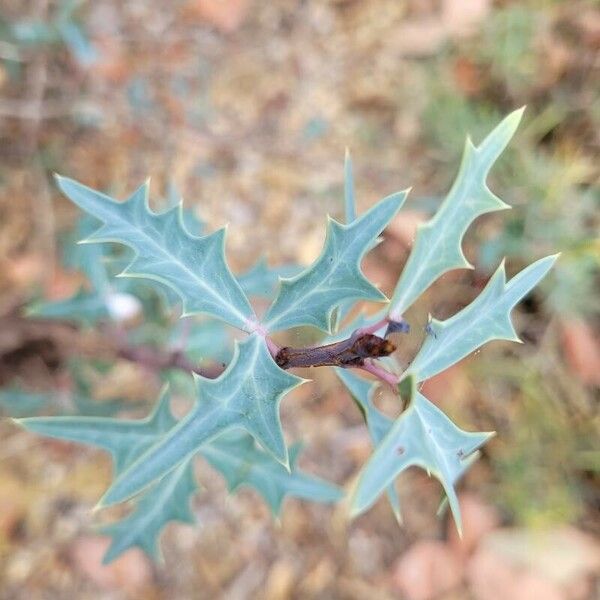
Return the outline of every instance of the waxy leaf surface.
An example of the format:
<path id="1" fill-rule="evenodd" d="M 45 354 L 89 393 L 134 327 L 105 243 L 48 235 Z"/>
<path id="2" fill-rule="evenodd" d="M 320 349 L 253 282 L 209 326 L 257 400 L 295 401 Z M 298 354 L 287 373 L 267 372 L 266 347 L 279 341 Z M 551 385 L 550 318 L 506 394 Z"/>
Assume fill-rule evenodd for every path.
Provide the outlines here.
<path id="1" fill-rule="evenodd" d="M 242 428 L 248 432 L 269 452 L 284 465 L 288 465 L 287 449 L 284 442 L 279 413 L 279 405 L 282 398 L 288 391 L 301 384 L 304 380 L 280 369 L 273 360 L 267 349 L 263 338 L 254 334 L 237 346 L 233 359 L 224 373 L 216 379 L 207 379 L 196 376 L 199 400 L 188 414 L 159 441 L 146 452 L 119 476 L 101 500 L 99 505 L 111 505 L 128 499 L 141 491 L 155 480 L 164 476 L 182 462 L 198 451 L 203 444 L 229 429 Z"/>
<path id="2" fill-rule="evenodd" d="M 390 317 L 394 320 L 400 321 L 404 312 L 435 280 L 448 271 L 460 268 L 473 268 L 463 254 L 461 245 L 463 236 L 471 223 L 480 215 L 510 207 L 492 193 L 485 183 L 490 169 L 508 144 L 519 124 L 523 112 L 522 108 L 508 115 L 488 136 L 477 148 L 468 138 L 467 140 L 459 173 L 449 193 L 432 219 L 418 227 L 415 243 L 393 294 L 389 308 Z"/>
<path id="3" fill-rule="evenodd" d="M 364 214 L 347 225 L 343 225 L 332 219 L 328 219 L 326 239 L 322 253 L 311 266 L 294 277 L 282 280 L 278 295 L 265 316 L 264 324 L 268 331 L 274 331 L 302 325 L 311 325 L 330 333 L 332 328 L 332 313 L 339 304 L 350 299 L 362 299 L 378 301 L 386 301 L 385 295 L 366 279 L 360 268 L 361 259 L 376 241 L 378 236 L 398 211 L 405 199 L 407 192 L 400 192 L 383 199 Z"/>
<path id="4" fill-rule="evenodd" d="M 28 315 L 47 319 L 54 319 L 75 321 L 87 325 L 92 325 L 101 320 L 109 318 L 110 315 L 105 296 L 95 291 L 88 292 L 80 289 L 74 296 L 63 300 L 37 302 L 28 307 L 27 312 Z"/>
<path id="5" fill-rule="evenodd" d="M 324 503 L 339 501 L 343 495 L 340 488 L 316 477 L 306 475 L 297 468 L 297 459 L 301 448 L 297 445 L 289 449 L 290 467 L 289 471 L 269 454 L 258 448 L 252 436 L 241 432 L 231 432 L 223 435 L 200 449 L 199 454 L 226 478 L 230 492 L 236 490 L 239 486 L 246 485 L 255 488 L 265 500 L 275 515 L 279 515 L 283 500 L 287 495 Z"/>
<path id="6" fill-rule="evenodd" d="M 270 268 L 264 258 L 259 260 L 256 264 L 245 272 L 236 277 L 245 294 L 250 297 L 259 297 L 272 299 L 276 291 L 280 278 L 293 276 L 297 274 L 300 269 L 294 265 L 286 265 Z"/>
<path id="7" fill-rule="evenodd" d="M 89 242 L 119 242 L 132 248 L 136 256 L 120 276 L 141 277 L 155 280 L 169 287 L 181 297 L 185 314 L 208 314 L 245 331 L 251 331 L 255 315 L 245 295 L 227 265 L 224 253 L 224 228 L 204 237 L 193 237 L 183 226 L 180 206 L 158 214 L 151 211 L 148 205 L 148 185 L 143 185 L 125 202 L 118 202 L 103 194 L 67 178 L 56 177 L 60 188 L 75 204 L 105 224 L 84 241 Z"/>
<path id="8" fill-rule="evenodd" d="M 484 344 L 492 340 L 520 341 L 511 322 L 510 314 L 515 305 L 546 275 L 556 260 L 557 254 L 543 258 L 528 266 L 507 283 L 503 262 L 478 297 L 452 317 L 444 321 L 432 320 L 429 325 L 429 334 L 423 345 L 407 370 L 405 376 L 413 375 L 418 382 L 429 378 L 454 364 Z"/>
<path id="9" fill-rule="evenodd" d="M 165 390 L 152 414 L 146 419 L 136 420 L 84 417 L 45 417 L 21 419 L 18 423 L 31 431 L 55 438 L 96 446 L 109 452 L 113 461 L 113 468 L 116 475 L 124 470 L 175 425 L 176 421 L 172 416 L 169 406 L 169 395 Z M 110 562 L 131 547 L 138 546 L 153 559 L 158 557 L 158 540 L 160 533 L 167 523 L 174 520 L 190 523 L 194 520 L 189 507 L 190 496 L 197 491 L 190 459 L 153 485 L 139 498 L 130 514 L 123 519 L 102 528 L 101 532 L 113 538 L 103 560 L 104 564 Z"/>
<path id="10" fill-rule="evenodd" d="M 440 481 L 444 489 L 459 532 L 462 528 L 459 504 L 454 487 L 455 483 L 478 456 L 477 450 L 494 434 L 487 432 L 466 432 L 460 429 L 439 409 L 413 388 L 413 394 L 409 406 L 398 418 L 361 471 L 352 498 L 352 514 L 357 515 L 368 509 L 401 472 L 412 466 L 417 466 L 425 470 Z"/>
<path id="11" fill-rule="evenodd" d="M 190 507 L 190 497 L 199 490 L 194 477 L 192 459 L 188 459 L 149 488 L 136 502 L 133 511 L 121 520 L 101 528 L 100 532 L 111 537 L 111 543 L 103 558 L 103 563 L 108 564 L 130 548 L 138 547 L 154 560 L 160 558 L 158 540 L 162 531 L 169 521 L 178 521 L 184 523 L 193 524 L 195 519 Z"/>
<path id="12" fill-rule="evenodd" d="M 336 368 L 336 373 L 340 379 L 348 389 L 353 399 L 358 406 L 362 413 L 367 425 L 373 445 L 376 447 L 387 434 L 393 425 L 393 420 L 389 418 L 376 408 L 373 402 L 373 396 L 379 384 L 367 381 L 359 377 L 349 370 Z M 398 496 L 393 483 L 387 489 L 387 494 L 394 514 L 399 522 L 401 521 L 400 505 Z"/>
<path id="13" fill-rule="evenodd" d="M 168 392 L 164 391 L 154 411 L 145 419 L 132 420 L 98 417 L 70 416 L 54 417 L 34 417 L 15 420 L 18 424 L 29 430 L 42 435 L 95 446 L 109 452 L 113 462 L 115 476 L 120 473 L 139 456 L 142 454 L 175 425 L 176 421 L 170 412 Z"/>

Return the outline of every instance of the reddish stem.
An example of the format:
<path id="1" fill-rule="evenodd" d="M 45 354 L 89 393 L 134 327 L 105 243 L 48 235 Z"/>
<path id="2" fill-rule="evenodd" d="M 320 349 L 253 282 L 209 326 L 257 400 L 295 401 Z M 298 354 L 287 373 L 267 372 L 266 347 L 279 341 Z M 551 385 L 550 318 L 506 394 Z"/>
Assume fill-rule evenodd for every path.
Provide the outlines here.
<path id="1" fill-rule="evenodd" d="M 388 384 L 395 389 L 400 381 L 400 376 L 392 373 L 386 370 L 378 364 L 371 362 L 364 362 L 366 363 L 359 368 L 375 376 L 379 379 Z"/>

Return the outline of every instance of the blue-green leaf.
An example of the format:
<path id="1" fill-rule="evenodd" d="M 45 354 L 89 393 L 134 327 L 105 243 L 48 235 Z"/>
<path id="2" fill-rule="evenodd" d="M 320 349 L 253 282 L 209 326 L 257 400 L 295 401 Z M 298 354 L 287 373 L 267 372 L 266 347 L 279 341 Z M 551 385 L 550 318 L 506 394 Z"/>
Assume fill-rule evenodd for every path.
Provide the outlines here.
<path id="1" fill-rule="evenodd" d="M 148 187 L 145 183 L 125 202 L 120 203 L 103 194 L 67 178 L 56 177 L 60 188 L 75 204 L 103 222 L 103 226 L 89 237 L 85 242 L 118 242 L 131 247 L 137 255 L 120 276 L 143 277 L 157 281 L 173 289 L 183 300 L 184 314 L 208 314 L 245 331 L 251 331 L 255 315 L 245 295 L 227 265 L 224 253 L 224 229 L 203 237 L 196 237 L 187 232 L 182 222 L 181 206 L 158 214 L 151 212 L 148 206 Z"/>
<path id="2" fill-rule="evenodd" d="M 191 360 L 200 363 L 205 361 L 218 362 L 229 362 L 233 348 L 233 341 L 226 327 L 222 322 L 212 319 L 198 319 L 193 317 L 177 320 L 170 334 L 170 346 L 177 347 L 180 339 L 184 337 L 183 352 Z M 193 322 L 188 322 L 189 318 Z"/>
<path id="3" fill-rule="evenodd" d="M 237 276 L 238 282 L 247 296 L 262 297 L 270 299 L 275 293 L 280 278 L 287 277 L 291 277 L 297 274 L 300 269 L 294 265 L 285 265 L 278 267 L 270 268 L 263 257 L 253 266 L 245 272 Z"/>
<path id="4" fill-rule="evenodd" d="M 127 420 L 111 418 L 78 416 L 36 417 L 15 419 L 16 423 L 35 433 L 56 438 L 96 446 L 109 452 L 113 461 L 114 470 L 117 475 L 142 454 L 175 425 L 176 421 L 170 413 L 168 392 L 164 391 L 155 409 L 147 418 L 139 420 Z"/>
<path id="5" fill-rule="evenodd" d="M 417 466 L 425 470 L 440 481 L 444 489 L 459 532 L 462 530 L 460 511 L 454 485 L 478 456 L 477 450 L 494 434 L 489 432 L 465 432 L 452 423 L 445 414 L 413 388 L 413 395 L 409 406 L 396 421 L 361 471 L 351 499 L 352 514 L 357 515 L 368 509 L 401 472 L 412 466 Z"/>
<path id="6" fill-rule="evenodd" d="M 44 407 L 52 400 L 53 396 L 43 393 L 30 392 L 16 388 L 7 388 L 0 391 L 0 410 L 5 413 L 13 417 L 25 416 L 36 412 L 43 407 Z"/>
<path id="7" fill-rule="evenodd" d="M 376 447 L 387 434 L 393 425 L 393 420 L 389 418 L 377 409 L 373 402 L 373 396 L 379 384 L 376 382 L 370 382 L 357 376 L 353 372 L 346 369 L 335 368 L 337 375 L 349 391 L 353 399 L 361 411 L 365 420 L 374 446 Z M 397 521 L 401 521 L 400 505 L 398 496 L 393 483 L 387 489 L 388 498 Z"/>
<path id="8" fill-rule="evenodd" d="M 231 432 L 221 436 L 201 448 L 199 453 L 216 469 L 222 473 L 228 484 L 229 490 L 233 491 L 243 484 L 256 489 L 265 500 L 275 515 L 279 515 L 282 503 L 286 495 L 325 503 L 339 501 L 343 494 L 339 487 L 313 476 L 308 476 L 298 469 L 296 465 L 300 449 L 298 445 L 290 447 L 290 467 L 289 471 L 269 454 L 257 447 L 253 438 L 242 432 Z"/>
<path id="9" fill-rule="evenodd" d="M 463 309 L 445 321 L 432 320 L 429 326 L 429 335 L 404 375 L 413 375 L 418 382 L 429 378 L 447 368 L 491 340 L 499 340 L 520 341 L 511 322 L 510 314 L 515 305 L 546 275 L 556 260 L 558 255 L 553 255 L 541 259 L 524 269 L 507 283 L 504 264 L 502 263 L 479 296 Z"/>
<path id="10" fill-rule="evenodd" d="M 279 405 L 282 397 L 289 391 L 305 381 L 281 369 L 276 365 L 267 349 L 263 338 L 255 334 L 237 346 L 233 359 L 224 373 L 217 379 L 196 378 L 200 400 L 182 420 L 117 478 L 100 502 L 101 507 L 124 501 L 138 493 L 157 479 L 161 478 L 200 449 L 202 445 L 224 432 L 236 428 L 246 429 L 269 452 L 284 465 L 288 465 L 288 454 L 283 438 L 279 413 Z"/>
<path id="11" fill-rule="evenodd" d="M 293 278 L 283 279 L 278 295 L 265 316 L 265 326 L 269 332 L 302 325 L 311 325 L 330 333 L 332 328 L 332 312 L 341 302 L 351 299 L 362 299 L 378 301 L 386 301 L 385 295 L 366 279 L 360 268 L 361 259 L 376 241 L 377 237 L 398 211 L 407 196 L 405 191 L 386 197 L 360 217 L 347 225 L 343 225 L 332 219 L 328 219 L 326 239 L 322 253 L 311 266 Z"/>
<path id="12" fill-rule="evenodd" d="M 473 268 L 463 254 L 461 245 L 463 236 L 471 223 L 480 215 L 510 207 L 491 192 L 486 183 L 487 177 L 491 168 L 511 139 L 519 124 L 524 108 L 510 114 L 496 127 L 478 147 L 474 146 L 470 139 L 467 140 L 459 173 L 449 193 L 432 219 L 418 228 L 414 246 L 396 287 L 390 303 L 389 311 L 391 319 L 399 321 L 406 310 L 435 280 L 448 271 L 460 268 Z"/>
<path id="13" fill-rule="evenodd" d="M 168 522 L 175 521 L 192 524 L 195 520 L 190 508 L 190 498 L 198 489 L 194 476 L 192 460 L 190 459 L 180 465 L 151 487 L 143 494 L 137 502 L 133 511 L 126 517 L 116 522 L 101 528 L 100 532 L 111 537 L 112 541 L 103 558 L 103 563 L 108 564 L 127 550 L 133 547 L 139 547 L 150 557 L 155 560 L 160 557 L 158 542 L 161 532 Z"/>
<path id="14" fill-rule="evenodd" d="M 160 439 L 176 422 L 171 413 L 169 405 L 169 394 L 165 389 L 151 416 L 141 420 L 126 420 L 107 418 L 77 417 L 47 417 L 20 419 L 15 421 L 31 431 L 47 436 L 96 446 L 109 452 L 113 461 L 113 468 L 116 474 L 120 473 L 146 450 Z M 189 498 L 197 490 L 190 458 L 147 490 L 139 499 L 131 513 L 123 519 L 102 528 L 101 532 L 112 537 L 112 542 L 103 559 L 104 564 L 110 562 L 131 547 L 138 546 L 152 558 L 156 558 L 158 553 L 157 543 L 161 531 L 168 522 L 174 520 L 190 523 L 194 520 L 189 508 Z"/>
<path id="15" fill-rule="evenodd" d="M 77 321 L 89 325 L 93 324 L 102 319 L 106 319 L 109 315 L 105 297 L 95 291 L 87 292 L 83 290 L 79 290 L 73 297 L 62 300 L 52 301 L 43 301 L 37 302 L 28 307 L 27 312 L 28 316 L 33 316 L 50 319 L 64 319 L 72 321 Z"/>
<path id="16" fill-rule="evenodd" d="M 101 224 L 98 220 L 84 213 L 78 220 L 73 232 L 68 235 L 63 251 L 63 263 L 68 267 L 80 271 L 86 275 L 90 282 L 93 290 L 101 294 L 107 293 L 111 288 L 107 271 L 106 262 L 107 257 L 106 246 L 95 244 L 76 244 L 80 240 L 86 238 L 94 232 Z"/>

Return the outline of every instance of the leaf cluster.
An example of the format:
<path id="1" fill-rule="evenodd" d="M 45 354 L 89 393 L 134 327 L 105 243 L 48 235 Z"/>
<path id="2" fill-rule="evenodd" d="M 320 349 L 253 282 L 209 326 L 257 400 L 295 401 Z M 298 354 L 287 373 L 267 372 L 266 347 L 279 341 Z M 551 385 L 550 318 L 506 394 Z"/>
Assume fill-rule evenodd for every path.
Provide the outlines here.
<path id="1" fill-rule="evenodd" d="M 133 510 L 126 518 L 104 529 L 114 539 L 105 559 L 110 560 L 134 545 L 156 556 L 158 535 L 168 521 L 192 521 L 189 499 L 197 490 L 193 473 L 193 460 L 198 455 L 223 475 L 232 490 L 243 484 L 255 487 L 277 513 L 286 494 L 330 503 L 343 497 L 340 488 L 297 470 L 298 447 L 287 448 L 278 411 L 283 397 L 306 381 L 276 365 L 278 349 L 270 334 L 300 326 L 313 326 L 328 335 L 324 342 L 377 333 L 382 339 L 405 327 L 404 314 L 429 286 L 449 270 L 471 268 L 463 253 L 462 242 L 467 229 L 480 215 L 509 208 L 486 185 L 490 170 L 514 134 L 523 113 L 520 109 L 507 117 L 477 146 L 468 138 L 458 176 L 432 219 L 419 227 L 412 252 L 389 301 L 365 276 L 360 262 L 404 204 L 407 191 L 386 196 L 362 215 L 356 215 L 351 161 L 347 155 L 345 170 L 345 224 L 329 218 L 324 246 L 318 258 L 304 270 L 290 269 L 271 270 L 261 261 L 240 277 L 231 273 L 225 255 L 225 228 L 211 233 L 199 226 L 192 234 L 182 204 L 155 213 L 149 207 L 147 182 L 122 203 L 63 176 L 56 179 L 64 194 L 100 225 L 91 227 L 84 223 L 83 242 L 92 249 L 77 266 L 86 272 L 94 285 L 65 302 L 37 305 L 36 314 L 75 318 L 88 323 L 121 318 L 114 308 L 115 301 L 130 297 L 141 303 L 137 282 L 150 281 L 165 296 L 164 305 L 173 311 L 179 303 L 184 321 L 193 324 L 179 339 L 183 350 L 196 362 L 202 353 L 220 349 L 219 333 L 235 328 L 248 336 L 234 347 L 227 368 L 216 378 L 194 375 L 194 406 L 178 421 L 170 413 L 168 392 L 164 392 L 153 413 L 141 421 L 79 416 L 36 417 L 18 420 L 20 425 L 39 434 L 90 444 L 110 452 L 114 466 L 114 480 L 98 504 L 102 508 L 133 499 Z M 432 320 L 428 334 L 410 365 L 404 371 L 394 358 L 363 357 L 336 371 L 363 415 L 375 448 L 352 488 L 349 501 L 352 515 L 363 513 L 385 492 L 399 520 L 400 504 L 393 482 L 409 466 L 418 466 L 440 480 L 459 530 L 462 524 L 454 485 L 474 461 L 491 432 L 464 432 L 418 390 L 421 382 L 446 369 L 491 340 L 519 340 L 509 316 L 514 307 L 546 275 L 557 257 L 551 255 L 530 265 L 507 282 L 502 262 L 479 296 L 448 320 Z M 408 406 L 395 421 L 382 414 L 372 402 L 376 384 L 357 375 L 362 369 L 396 389 L 408 391 Z M 348 322 L 347 315 L 358 301 L 385 302 L 385 308 L 373 318 L 362 315 Z M 121 244 L 131 249 L 129 255 L 107 261 L 98 243 Z M 262 318 L 249 296 L 263 296 L 272 300 Z M 114 279 L 105 269 L 104 262 L 120 269 Z"/>

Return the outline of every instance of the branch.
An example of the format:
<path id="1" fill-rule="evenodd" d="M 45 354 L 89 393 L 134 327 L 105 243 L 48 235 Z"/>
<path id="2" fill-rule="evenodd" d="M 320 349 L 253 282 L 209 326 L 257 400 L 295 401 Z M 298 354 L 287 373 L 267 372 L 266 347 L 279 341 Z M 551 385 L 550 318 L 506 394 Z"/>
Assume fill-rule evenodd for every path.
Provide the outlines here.
<path id="1" fill-rule="evenodd" d="M 394 344 L 388 340 L 369 333 L 361 333 L 359 329 L 347 339 L 331 344 L 322 346 L 303 348 L 282 347 L 275 357 L 276 363 L 283 369 L 302 367 L 335 366 L 340 367 L 363 367 L 367 359 L 389 356 L 396 348 Z"/>
<path id="2" fill-rule="evenodd" d="M 374 359 L 388 356 L 395 351 L 396 347 L 390 340 L 358 329 L 347 339 L 326 345 L 302 348 L 286 347 L 279 348 L 275 346 L 274 359 L 278 366 L 283 369 L 331 366 L 346 368 L 358 368 L 366 371 L 392 386 L 396 384 L 397 376 L 375 363 Z M 100 335 L 95 337 L 96 352 L 104 353 L 108 351 L 121 358 L 138 364 L 154 371 L 173 368 L 208 378 L 217 378 L 224 370 L 226 365 L 218 363 L 201 366 L 186 357 L 181 347 L 166 351 L 150 346 L 128 344 L 125 337 L 114 331 L 106 331 L 99 328 Z M 84 348 L 78 343 L 74 341 L 60 344 L 69 354 L 76 353 L 86 356 L 90 356 L 90 348 Z M 28 318 L 26 322 L 60 329 L 61 323 Z M 72 324 L 64 320 L 62 327 L 66 327 L 73 335 Z"/>

